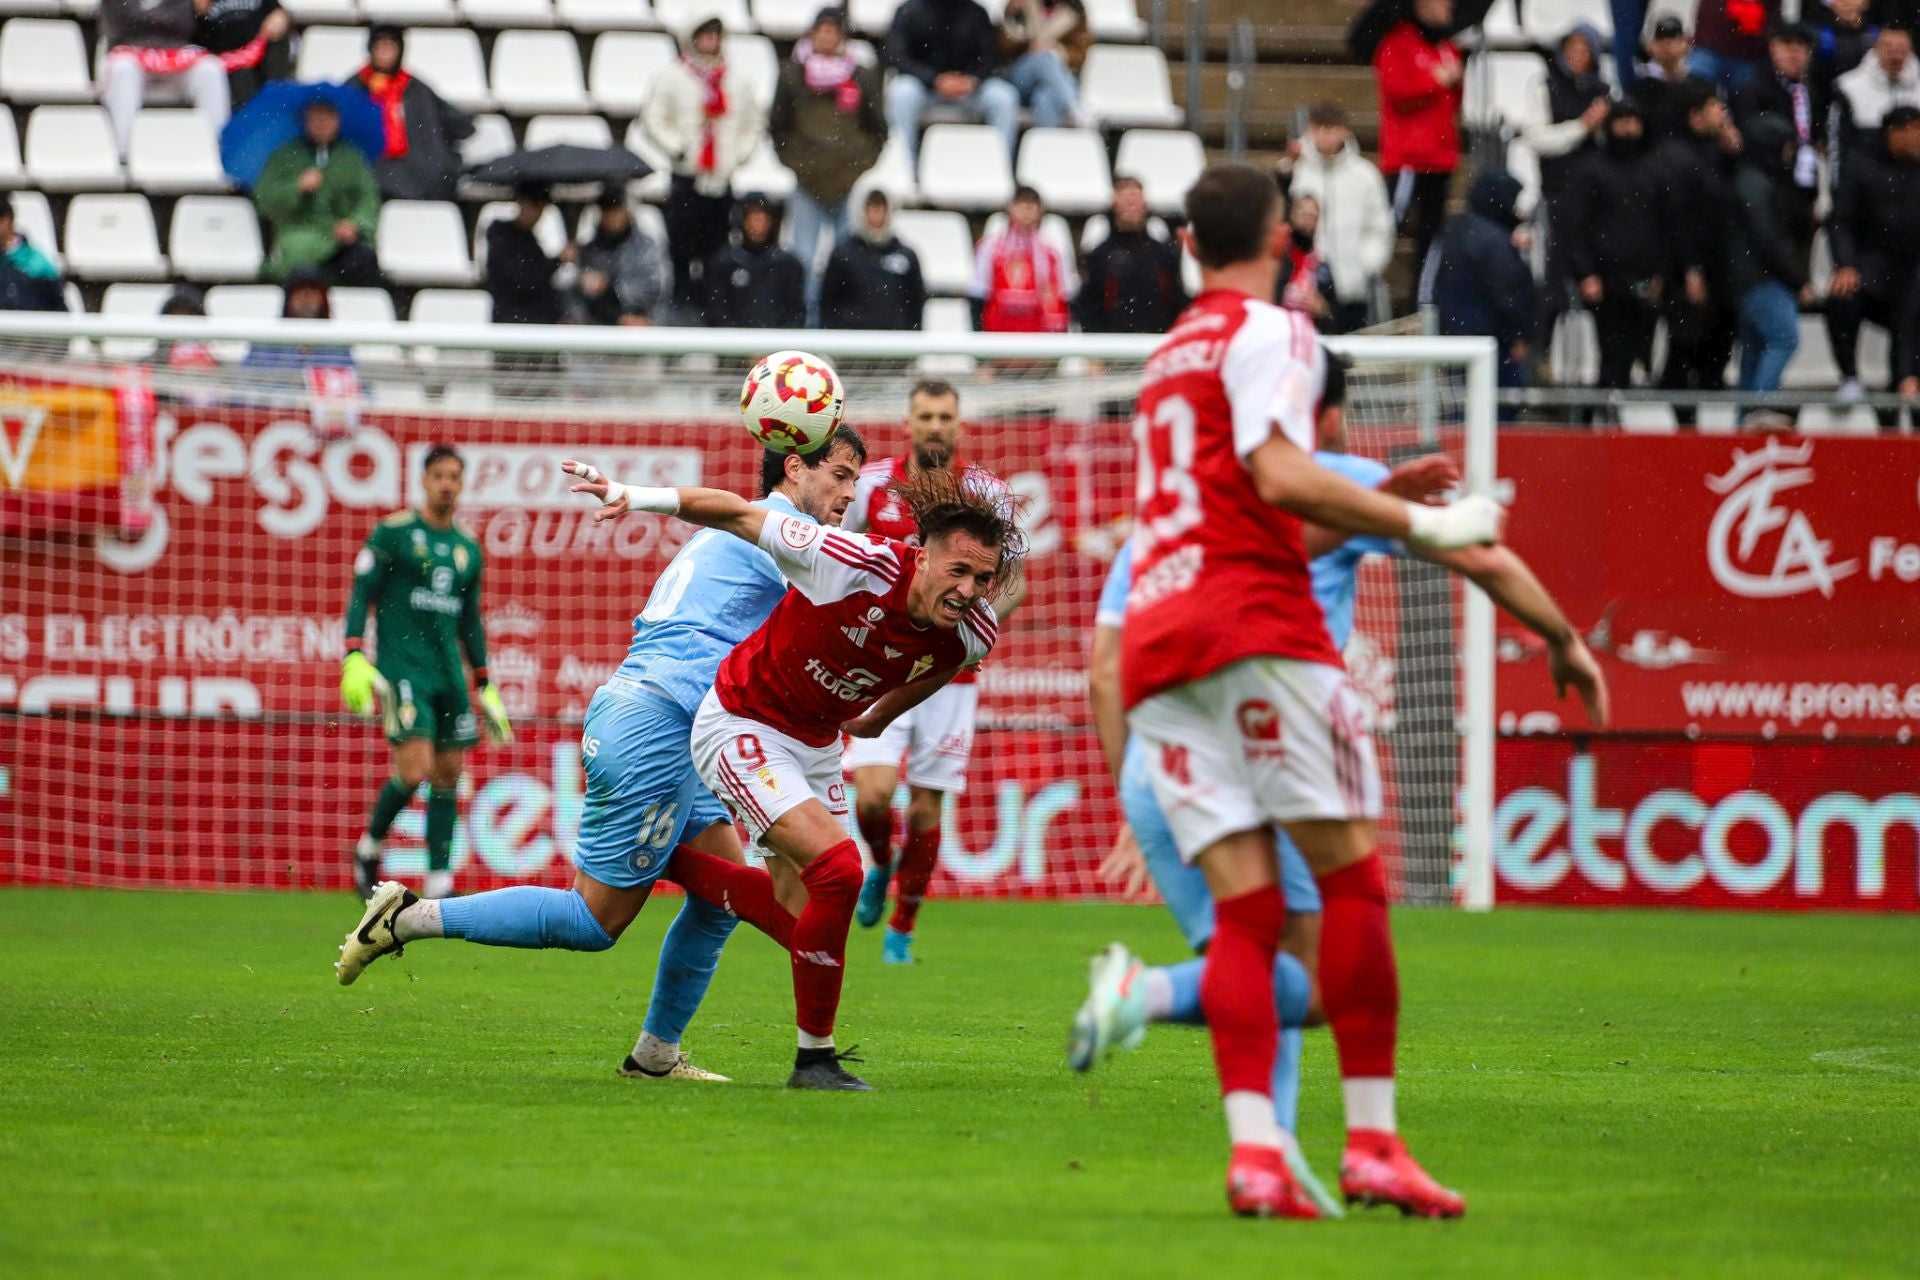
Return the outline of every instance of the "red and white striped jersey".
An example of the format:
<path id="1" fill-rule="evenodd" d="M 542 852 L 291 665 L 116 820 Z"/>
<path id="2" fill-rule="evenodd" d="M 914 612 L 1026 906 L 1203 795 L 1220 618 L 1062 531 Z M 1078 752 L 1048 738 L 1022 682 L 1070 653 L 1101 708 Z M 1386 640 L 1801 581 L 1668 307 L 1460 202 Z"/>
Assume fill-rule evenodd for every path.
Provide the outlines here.
<path id="1" fill-rule="evenodd" d="M 769 511 L 759 541 L 793 586 L 765 622 L 721 663 L 714 688 L 719 701 L 730 713 L 766 724 L 808 745 L 826 748 L 838 740 L 842 723 L 858 717 L 885 693 L 919 680 L 932 679 L 979 664 L 995 642 L 997 622 L 990 608 L 978 601 L 952 630 L 914 624 L 906 614 L 907 593 L 923 554 L 919 548 L 822 526 L 800 518 Z"/>
<path id="2" fill-rule="evenodd" d="M 1299 518 L 1261 501 L 1246 459 L 1278 431 L 1305 453 L 1312 454 L 1326 367 L 1313 326 L 1305 317 L 1237 292 L 1214 290 L 1196 298 L 1146 365 L 1134 428 L 1138 454 L 1133 580 L 1123 630 L 1123 697 L 1128 706 L 1249 657 L 1270 656 L 1341 666 L 1311 585 Z"/>

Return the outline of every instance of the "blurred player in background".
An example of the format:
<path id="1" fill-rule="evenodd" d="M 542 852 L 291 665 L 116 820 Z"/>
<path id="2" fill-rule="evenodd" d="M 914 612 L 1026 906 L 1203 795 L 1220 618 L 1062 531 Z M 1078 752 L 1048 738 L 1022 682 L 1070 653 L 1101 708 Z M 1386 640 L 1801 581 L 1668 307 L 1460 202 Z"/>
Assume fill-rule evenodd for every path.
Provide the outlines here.
<path id="1" fill-rule="evenodd" d="M 379 878 L 382 847 L 394 821 L 424 781 L 429 783 L 425 834 L 429 868 L 423 890 L 430 899 L 452 894 L 451 854 L 464 752 L 479 741 L 460 650 L 471 666 L 492 741 L 511 741 L 511 726 L 497 691 L 489 681 L 480 601 L 483 564 L 480 546 L 453 522 L 464 481 L 464 459 L 449 445 L 439 444 L 428 450 L 423 464 L 423 505 L 388 516 L 374 528 L 357 554 L 346 620 L 341 692 L 346 706 L 354 715 L 371 715 L 377 698 L 386 736 L 393 745 L 392 775 L 378 792 L 365 830 L 355 849 L 356 883 L 362 897 L 370 897 Z M 376 663 L 363 650 L 369 608 L 377 614 Z"/>
<path id="2" fill-rule="evenodd" d="M 1182 862 L 1149 780 L 1146 755 L 1138 739 L 1129 739 L 1121 703 L 1120 657 L 1126 601 L 1132 582 L 1131 544 L 1116 557 L 1099 601 L 1090 660 L 1090 693 L 1097 734 L 1123 804 L 1126 822 L 1100 872 L 1104 880 L 1131 895 L 1140 892 L 1149 874 L 1195 954 L 1203 957 L 1214 930 L 1214 906 L 1201 871 Z M 1465 575 L 1548 643 L 1549 672 L 1562 696 L 1572 687 L 1580 694 L 1595 728 L 1607 720 L 1606 688 L 1596 663 L 1566 618 L 1519 557 L 1503 546 L 1411 552 L 1404 543 L 1376 537 L 1340 538 L 1314 526 L 1307 530 L 1314 590 L 1335 648 L 1344 651 L 1351 632 L 1359 568 L 1366 555 L 1417 555 Z M 1320 896 L 1311 871 L 1289 837 L 1276 833 L 1288 918 L 1273 976 L 1281 1039 L 1273 1077 L 1273 1100 L 1289 1167 L 1322 1214 L 1338 1215 L 1338 1204 L 1317 1181 L 1294 1139 L 1302 1027 L 1320 1022 L 1314 981 L 1321 937 Z M 1204 960 L 1150 968 L 1117 942 L 1093 960 L 1090 994 L 1073 1022 L 1069 1064 L 1084 1072 L 1112 1048 L 1132 1048 L 1151 1022 L 1205 1023 L 1200 994 Z M 1329 354 L 1318 422 L 1318 463 L 1357 482 L 1416 502 L 1458 483 L 1459 469 L 1444 455 L 1417 459 L 1394 469 L 1346 452 L 1344 361 Z M 1391 1165 L 1360 1156 L 1342 1162 L 1342 1190 L 1350 1201 L 1393 1204 L 1411 1213 L 1449 1205 L 1400 1180 Z"/>
<path id="3" fill-rule="evenodd" d="M 1122 639 L 1123 694 L 1131 731 L 1143 741 L 1153 788 L 1182 857 L 1198 865 L 1216 903 L 1201 989 L 1232 1146 L 1226 1189 L 1234 1213 L 1319 1217 L 1289 1172 L 1270 1091 L 1279 1033 L 1272 979 L 1286 916 L 1274 830 L 1283 827 L 1314 872 L 1323 902 L 1322 991 L 1340 1058 L 1348 1105 L 1349 1147 L 1431 1185 L 1394 1133 L 1393 1060 L 1399 1001 L 1382 866 L 1373 846 L 1381 786 L 1365 715 L 1312 593 L 1303 521 L 1447 549 L 1498 541 L 1502 512 L 1478 495 L 1440 508 L 1409 503 L 1355 483 L 1312 460 L 1325 363 L 1309 320 L 1270 304 L 1288 231 L 1278 216 L 1278 192 L 1270 176 L 1248 165 L 1210 167 L 1188 192 L 1186 241 L 1202 267 L 1203 289 L 1146 366 L 1135 420 L 1140 466 L 1133 575 Z"/>
<path id="4" fill-rule="evenodd" d="M 573 857 L 579 871 L 571 891 L 520 885 L 445 903 L 417 903 L 399 885 L 384 885 L 343 947 L 339 979 L 350 984 L 370 961 L 418 938 L 452 937 L 486 945 L 598 951 L 610 948 L 638 915 L 677 845 L 684 842 L 736 863 L 745 860 L 731 817 L 698 778 L 688 744 L 693 718 L 725 655 L 767 618 L 788 588 L 771 555 L 739 540 L 704 531 L 687 541 L 660 576 L 635 624 L 632 644 L 618 671 L 595 693 L 583 725 L 582 756 L 588 788 Z M 688 1062 L 679 1044 L 710 983 L 736 917 L 690 895 L 666 933 L 644 1029 L 620 1072 L 633 1078 L 725 1079 Z M 763 456 L 761 509 L 806 522 L 837 522 L 852 498 L 865 444 L 843 427 L 812 457 L 768 452 Z"/>
<path id="5" fill-rule="evenodd" d="M 1022 545 L 1007 499 L 968 490 L 945 471 L 923 475 L 905 490 L 925 542 L 921 548 L 824 528 L 754 506 L 727 492 L 697 488 L 665 489 L 620 485 L 577 463 L 562 463 L 584 480 L 574 489 L 602 498 L 601 520 L 637 510 L 670 515 L 750 541 L 772 555 L 793 586 L 764 624 L 726 657 L 692 724 L 692 754 L 702 777 L 760 844 L 799 873 L 807 898 L 797 915 L 779 902 L 769 873 L 683 846 L 674 853 L 670 874 L 691 892 L 746 919 L 789 950 L 800 1044 L 788 1087 L 864 1091 L 869 1086 L 846 1070 L 832 1038 L 844 973 L 846 944 L 861 880 L 859 854 L 850 833 L 839 736 L 871 737 L 986 657 L 997 633 L 990 598 L 1016 572 Z"/>
<path id="6" fill-rule="evenodd" d="M 975 672 L 964 669 L 948 686 L 896 720 L 878 737 L 850 741 L 842 763 L 854 782 L 857 823 L 874 861 L 862 884 L 856 919 L 863 928 L 875 926 L 884 910 L 888 881 L 897 874 L 896 907 L 883 940 L 883 958 L 887 963 L 909 964 L 917 915 L 937 864 L 945 796 L 964 793 L 979 695 Z M 963 431 L 958 390 L 949 382 L 924 378 L 910 391 L 907 419 L 910 446 L 905 454 L 874 461 L 863 467 L 856 496 L 842 527 L 914 546 L 920 542 L 918 523 L 901 487 L 928 473 L 948 472 L 966 488 L 992 497 L 1006 494 L 1006 486 L 991 473 L 964 460 L 959 452 Z M 904 756 L 909 793 L 904 840 L 895 859 L 893 803 Z M 1017 587 L 992 606 L 1002 623 L 1025 598 Z"/>

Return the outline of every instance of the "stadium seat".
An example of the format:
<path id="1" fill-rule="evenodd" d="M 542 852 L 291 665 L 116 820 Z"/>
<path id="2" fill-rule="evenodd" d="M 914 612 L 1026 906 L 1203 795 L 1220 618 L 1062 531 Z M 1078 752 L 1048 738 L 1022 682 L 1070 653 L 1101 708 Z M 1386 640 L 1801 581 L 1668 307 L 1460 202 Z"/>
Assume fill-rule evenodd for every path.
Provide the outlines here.
<path id="1" fill-rule="evenodd" d="M 1481 31 L 1491 48 L 1505 48 L 1525 43 L 1526 37 L 1517 17 L 1516 0 L 1496 0 L 1481 23 Z"/>
<path id="2" fill-rule="evenodd" d="M 1003 140 L 997 131 L 985 125 L 934 124 L 923 130 L 919 156 L 919 191 L 924 202 L 934 206 L 976 211 L 1001 207 L 1011 199 L 1015 183 Z"/>
<path id="3" fill-rule="evenodd" d="M 1165 55 L 1158 47 L 1096 44 L 1090 48 L 1081 73 L 1081 104 L 1104 126 L 1177 126 L 1183 117 L 1173 102 L 1169 72 Z"/>
<path id="4" fill-rule="evenodd" d="M 501 108 L 511 114 L 530 115 L 542 112 L 584 112 L 590 109 L 576 39 L 570 32 L 506 31 L 497 38 L 493 48 L 490 80 L 492 91 Z"/>
<path id="5" fill-rule="evenodd" d="M 1529 52 L 1495 52 L 1473 55 L 1466 70 L 1462 116 L 1467 123 L 1485 128 L 1505 123 L 1516 126 L 1526 123 L 1531 113 L 1532 86 L 1544 75 L 1544 63 L 1539 55 Z"/>
<path id="6" fill-rule="evenodd" d="M 486 292 L 480 290 L 428 288 L 416 293 L 410 308 L 409 321 L 415 324 L 442 324 L 480 326 L 492 324 L 492 299 Z M 411 352 L 412 360 L 421 365 L 453 365 L 470 368 L 487 366 L 488 358 L 485 353 L 462 351 L 445 351 L 429 346 L 415 346 Z"/>
<path id="7" fill-rule="evenodd" d="M 1112 202 L 1112 185 L 1104 139 L 1093 129 L 1035 128 L 1027 130 L 1021 141 L 1016 172 L 1017 181 L 1037 189 L 1048 207 L 1070 215 L 1084 215 L 1109 208 Z"/>
<path id="8" fill-rule="evenodd" d="M 83 103 L 92 101 L 95 96 L 80 26 L 73 21 L 26 18 L 13 18 L 0 28 L 0 98 L 17 105 L 44 103 Z"/>
<path id="9" fill-rule="evenodd" d="M 367 32 L 364 28 L 317 25 L 302 30 L 296 61 L 296 77 L 301 80 L 335 83 L 345 80 L 367 61 Z M 409 45 L 409 65 L 417 63 L 417 56 Z M 442 87 L 435 81 L 436 91 Z"/>
<path id="10" fill-rule="evenodd" d="M 714 13 L 720 16 L 725 30 L 730 33 L 747 33 L 756 30 L 748 5 L 748 0 L 654 0 L 653 8 L 660 25 L 669 32 L 680 33 L 686 30 L 695 13 Z"/>
<path id="11" fill-rule="evenodd" d="M 922 330 L 927 333 L 944 334 L 968 333 L 973 331 L 971 307 L 967 300 L 955 298 L 931 298 L 924 304 Z"/>
<path id="12" fill-rule="evenodd" d="M 518 147 L 510 122 L 503 116 L 492 112 L 474 116 L 474 133 L 460 145 L 461 154 L 464 165 L 472 166 L 513 153 Z"/>
<path id="13" fill-rule="evenodd" d="M 56 229 L 47 197 L 39 191 L 20 191 L 11 195 L 16 233 L 24 237 L 64 271 L 64 258 L 60 251 Z"/>
<path id="14" fill-rule="evenodd" d="M 1783 375 L 1781 387 L 1790 390 L 1806 390 L 1836 387 L 1840 380 L 1840 372 L 1834 360 L 1822 317 L 1803 313 L 1799 318 L 1799 345 Z M 1863 326 L 1861 332 L 1860 367 L 1863 381 L 1876 386 L 1867 368 L 1865 338 L 1871 327 Z M 1880 383 L 1885 381 L 1885 365 L 1878 371 Z"/>
<path id="15" fill-rule="evenodd" d="M 1135 0 L 1088 0 L 1085 7 L 1089 27 L 1094 38 L 1099 41 L 1116 41 L 1124 43 L 1137 43 L 1146 39 L 1149 29 L 1139 16 Z"/>
<path id="16" fill-rule="evenodd" d="M 24 185 L 26 176 L 17 132 L 11 111 L 0 110 L 0 188 L 11 189 Z"/>
<path id="17" fill-rule="evenodd" d="M 99 314 L 106 317 L 143 320 L 157 317 L 173 289 L 167 284 L 117 282 L 108 285 L 102 296 Z M 108 360 L 137 362 L 152 359 L 159 345 L 151 339 L 102 339 L 99 344 L 101 357 Z"/>
<path id="18" fill-rule="evenodd" d="M 459 13 L 464 21 L 479 28 L 532 28 L 549 27 L 555 25 L 555 16 L 551 0 L 459 0 Z"/>
<path id="19" fill-rule="evenodd" d="M 907 162 L 904 141 L 897 135 L 890 135 L 876 164 L 856 182 L 852 195 L 853 206 L 857 209 L 868 191 L 879 189 L 887 195 L 896 209 L 917 202 L 917 187 Z"/>
<path id="20" fill-rule="evenodd" d="M 224 192 L 232 187 L 220 161 L 217 141 L 198 112 L 192 110 L 146 108 L 135 115 L 128 153 L 128 176 L 133 187 L 156 194 L 176 194 L 186 192 Z"/>
<path id="21" fill-rule="evenodd" d="M 85 194 L 74 197 L 67 209 L 63 241 L 69 273 L 79 278 L 101 280 L 164 280 L 168 274 L 168 263 L 161 254 L 151 209 L 145 196 L 134 194 Z"/>
<path id="22" fill-rule="evenodd" d="M 769 108 L 777 88 L 779 69 L 779 58 L 773 42 L 762 35 L 735 35 L 728 38 L 725 45 L 726 58 L 730 64 L 736 66 L 744 73 L 756 99 L 763 108 Z"/>
<path id="23" fill-rule="evenodd" d="M 34 110 L 28 120 L 24 149 L 27 176 L 31 185 L 53 191 L 95 191 L 117 189 L 125 186 L 125 175 L 117 154 L 106 111 L 98 106 L 43 106 Z"/>
<path id="24" fill-rule="evenodd" d="M 0 0 L 0 17 L 10 17 L 14 15 L 23 15 L 37 17 L 50 17 L 59 15 L 64 11 L 60 0 Z"/>
<path id="25" fill-rule="evenodd" d="M 468 112 L 484 111 L 494 108 L 494 95 L 490 92 L 479 39 L 473 31 L 461 28 L 412 30 L 406 33 L 405 65 L 409 72 L 427 83 L 446 100 Z M 360 60 L 364 60 L 364 43 Z"/>
<path id="26" fill-rule="evenodd" d="M 469 285 L 476 279 L 460 208 L 451 202 L 395 200 L 382 205 L 377 237 L 379 267 L 388 280 L 400 286 Z"/>
<path id="27" fill-rule="evenodd" d="M 69 16 L 83 20 L 90 20 L 97 16 L 99 5 L 99 0 L 62 0 L 61 7 L 62 11 Z"/>
<path id="28" fill-rule="evenodd" d="M 848 9 L 849 21 L 853 29 L 882 41 L 890 28 L 893 14 L 903 0 L 851 0 Z"/>
<path id="29" fill-rule="evenodd" d="M 974 244 L 969 223 L 963 214 L 947 210 L 899 210 L 892 215 L 893 230 L 900 240 L 914 250 L 919 259 L 925 285 L 929 293 L 960 295 L 968 292 L 973 272 Z"/>
<path id="30" fill-rule="evenodd" d="M 752 15 L 761 33 L 776 39 L 792 40 L 808 33 L 821 5 L 815 0 L 752 0 Z"/>
<path id="31" fill-rule="evenodd" d="M 588 93 L 594 109 L 620 116 L 637 116 L 644 105 L 655 75 L 678 58 L 674 38 L 664 33 L 619 31 L 603 34 L 595 41 L 588 68 Z"/>
<path id="32" fill-rule="evenodd" d="M 318 24 L 332 24 L 351 25 L 359 20 L 359 7 L 355 0 L 282 0 L 282 6 L 294 20 L 294 25 L 303 32 Z"/>
<path id="33" fill-rule="evenodd" d="M 397 317 L 391 295 L 382 288 L 334 287 L 329 292 L 331 312 L 335 320 L 347 323 L 393 323 Z M 403 348 L 394 344 L 355 344 L 352 349 L 354 359 L 361 364 L 400 364 L 405 358 Z"/>
<path id="34" fill-rule="evenodd" d="M 1177 214 L 1182 210 L 1186 192 L 1204 169 L 1206 162 L 1204 146 L 1195 134 L 1182 130 L 1158 130 L 1136 129 L 1126 131 L 1120 140 L 1113 173 L 1140 179 L 1150 209 L 1163 214 Z"/>
<path id="35" fill-rule="evenodd" d="M 647 162 L 653 170 L 649 177 L 638 184 L 634 189 L 639 198 L 656 202 L 664 200 L 669 189 L 672 165 L 650 138 L 638 118 L 630 123 L 623 140 L 625 147 Z"/>
<path id="36" fill-rule="evenodd" d="M 1553 46 L 1577 23 L 1585 23 L 1595 27 L 1603 41 L 1610 39 L 1612 30 L 1611 12 L 1609 6 L 1589 0 L 1527 0 L 1522 7 L 1522 25 L 1525 36 L 1538 44 Z M 1595 50 L 1596 56 L 1605 50 Z"/>
<path id="37" fill-rule="evenodd" d="M 536 115 L 528 121 L 523 140 L 524 149 L 530 150 L 557 145 L 572 145 L 586 147 L 607 147 L 613 144 L 611 129 L 605 118 L 599 115 Z"/>
<path id="38" fill-rule="evenodd" d="M 1079 254 L 1084 255 L 1090 253 L 1111 235 L 1111 223 L 1107 214 L 1101 213 L 1088 218 L 1083 226 L 1078 242 Z M 1146 224 L 1147 233 L 1153 238 L 1172 243 L 1172 234 L 1164 219 L 1156 215 L 1150 215 Z"/>
<path id="39" fill-rule="evenodd" d="M 453 0 L 361 0 L 361 15 L 371 25 L 384 24 L 446 26 L 456 23 L 460 17 Z"/>
<path id="40" fill-rule="evenodd" d="M 479 276 L 484 279 L 486 266 L 486 233 L 489 226 L 496 221 L 511 220 L 518 212 L 518 205 L 512 201 L 493 201 L 485 204 L 480 208 L 475 226 L 473 259 Z M 557 256 L 567 244 L 567 228 L 563 217 L 557 205 L 548 204 L 535 226 L 535 236 L 542 249 L 551 256 Z"/>
<path id="41" fill-rule="evenodd" d="M 648 0 L 554 0 L 557 20 L 563 27 L 582 32 L 593 32 L 609 30 L 654 29 L 660 24 Z"/>
<path id="42" fill-rule="evenodd" d="M 244 281 L 256 278 L 264 255 L 258 219 L 250 199 L 236 196 L 187 196 L 175 203 L 167 247 L 175 273 L 193 281 Z"/>
<path id="43" fill-rule="evenodd" d="M 271 284 L 222 284 L 208 288 L 204 295 L 204 308 L 209 318 L 238 321 L 269 320 L 279 318 L 284 308 L 284 295 L 280 286 Z M 331 292 L 336 299 L 344 290 L 335 289 Z"/>
<path id="44" fill-rule="evenodd" d="M 737 197 L 756 192 L 776 202 L 784 203 L 792 194 L 797 184 L 797 177 L 778 159 L 770 140 L 763 140 L 752 155 L 732 176 L 732 190 Z"/>

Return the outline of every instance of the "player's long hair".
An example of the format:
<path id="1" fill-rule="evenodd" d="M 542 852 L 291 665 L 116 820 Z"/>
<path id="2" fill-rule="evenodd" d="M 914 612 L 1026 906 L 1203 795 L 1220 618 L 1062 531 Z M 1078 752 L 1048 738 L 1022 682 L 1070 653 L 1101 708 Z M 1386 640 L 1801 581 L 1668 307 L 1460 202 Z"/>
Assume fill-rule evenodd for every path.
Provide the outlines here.
<path id="1" fill-rule="evenodd" d="M 948 534 L 965 533 L 1000 553 L 994 584 L 985 598 L 990 602 L 1008 595 L 1020 580 L 1028 544 L 1018 522 L 1022 504 L 1007 490 L 971 483 L 948 467 L 893 482 L 890 488 L 906 503 L 914 515 L 923 547 Z"/>

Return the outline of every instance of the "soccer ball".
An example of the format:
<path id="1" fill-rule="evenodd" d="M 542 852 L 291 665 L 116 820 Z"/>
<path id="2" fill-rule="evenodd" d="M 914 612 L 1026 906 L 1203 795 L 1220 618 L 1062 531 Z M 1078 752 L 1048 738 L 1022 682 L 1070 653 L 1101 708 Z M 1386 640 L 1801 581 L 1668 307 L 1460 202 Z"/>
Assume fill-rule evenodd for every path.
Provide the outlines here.
<path id="1" fill-rule="evenodd" d="M 761 359 L 748 374 L 742 389 L 741 412 L 748 431 L 768 449 L 809 455 L 824 445 L 845 418 L 845 399 L 840 381 L 832 366 L 820 357 L 804 352 L 790 350 L 773 353 Z"/>

